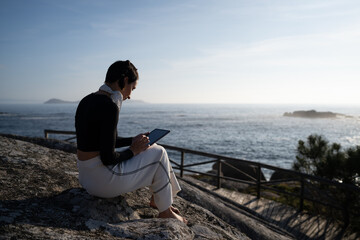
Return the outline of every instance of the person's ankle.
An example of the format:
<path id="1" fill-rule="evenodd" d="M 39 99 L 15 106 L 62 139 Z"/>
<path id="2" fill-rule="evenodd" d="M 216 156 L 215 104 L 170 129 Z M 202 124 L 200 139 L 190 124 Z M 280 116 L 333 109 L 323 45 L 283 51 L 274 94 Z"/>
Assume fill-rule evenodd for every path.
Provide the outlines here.
<path id="1" fill-rule="evenodd" d="M 159 217 L 162 218 L 167 218 L 172 217 L 173 213 L 170 207 L 169 208 L 159 213 Z"/>

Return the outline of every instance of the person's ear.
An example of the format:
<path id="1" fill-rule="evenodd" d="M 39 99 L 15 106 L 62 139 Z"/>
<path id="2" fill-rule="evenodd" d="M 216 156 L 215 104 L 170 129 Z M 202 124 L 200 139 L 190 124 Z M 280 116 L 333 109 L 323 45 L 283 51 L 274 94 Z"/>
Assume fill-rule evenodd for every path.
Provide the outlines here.
<path id="1" fill-rule="evenodd" d="M 129 83 L 129 79 L 126 75 L 124 78 L 124 82 L 123 80 L 124 84 L 124 88 L 123 86 L 124 89 Z"/>
<path id="2" fill-rule="evenodd" d="M 120 84 L 121 80 L 119 80 L 121 79 L 117 80 L 117 84 L 120 89 L 121 90 L 122 90 L 121 83 Z"/>
<path id="3" fill-rule="evenodd" d="M 127 83 L 128 85 L 128 78 L 126 75 L 123 79 L 119 79 L 117 82 L 118 85 L 121 90 L 123 90 L 125 87 Z M 121 84 L 122 81 L 123 84 Z M 122 85 L 124 86 L 121 86 Z"/>

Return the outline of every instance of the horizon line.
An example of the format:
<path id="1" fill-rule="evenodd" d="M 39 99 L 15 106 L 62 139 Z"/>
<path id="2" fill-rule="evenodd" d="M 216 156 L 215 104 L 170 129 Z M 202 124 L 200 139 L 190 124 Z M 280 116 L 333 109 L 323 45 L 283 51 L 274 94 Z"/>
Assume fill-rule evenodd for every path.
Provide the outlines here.
<path id="1" fill-rule="evenodd" d="M 304 105 L 308 106 L 312 105 L 319 106 L 360 106 L 360 103 L 299 103 L 286 103 L 272 102 L 274 103 L 264 102 L 150 102 L 139 99 L 132 99 L 124 101 L 124 103 L 151 104 L 177 104 L 188 105 L 192 104 L 203 105 Z M 0 104 L 45 104 L 48 100 L 45 101 L 39 100 L 17 99 L 0 99 Z M 58 99 L 65 102 L 64 103 L 46 103 L 48 104 L 78 104 L 79 100 L 73 101 Z"/>

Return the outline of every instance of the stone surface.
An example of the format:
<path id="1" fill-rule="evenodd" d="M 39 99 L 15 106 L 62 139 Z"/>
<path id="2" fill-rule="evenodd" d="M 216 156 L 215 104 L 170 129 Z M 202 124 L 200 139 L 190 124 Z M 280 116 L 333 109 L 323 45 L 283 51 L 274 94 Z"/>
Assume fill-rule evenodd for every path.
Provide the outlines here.
<path id="1" fill-rule="evenodd" d="M 78 185 L 76 159 L 74 154 L 41 146 L 37 144 L 49 145 L 47 141 L 38 139 L 36 144 L 1 135 L 0 136 L 0 239 L 250 239 L 236 224 L 229 223 L 228 219 L 223 220 L 213 212 L 196 203 L 195 199 L 203 199 L 207 194 L 202 192 L 188 191 L 194 187 L 180 180 L 180 184 L 184 189 L 183 193 L 186 198 L 176 197 L 174 204 L 189 221 L 188 225 L 174 219 L 157 219 L 158 211 L 149 207 L 150 194 L 147 187 L 115 198 L 107 199 L 98 198 L 90 195 Z M 227 209 L 227 214 L 231 214 Z"/>
<path id="2" fill-rule="evenodd" d="M 10 134 L 4 134 L 0 133 L 0 137 L 1 136 L 12 139 L 21 140 L 27 142 L 29 142 L 42 146 L 52 149 L 57 149 L 65 152 L 72 153 L 76 153 L 76 144 L 71 142 L 64 141 L 56 139 L 48 139 L 37 137 L 32 137 L 22 136 Z"/>

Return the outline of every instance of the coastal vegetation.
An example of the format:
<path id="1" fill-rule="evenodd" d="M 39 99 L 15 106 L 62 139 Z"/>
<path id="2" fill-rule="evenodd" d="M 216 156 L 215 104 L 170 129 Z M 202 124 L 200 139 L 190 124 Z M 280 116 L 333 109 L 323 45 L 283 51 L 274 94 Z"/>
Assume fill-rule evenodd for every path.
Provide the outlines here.
<path id="1" fill-rule="evenodd" d="M 293 164 L 293 169 L 296 171 L 320 177 L 358 187 L 360 186 L 360 146 L 357 146 L 344 149 L 342 147 L 339 143 L 334 143 L 330 144 L 323 136 L 314 134 L 309 136 L 306 141 L 300 140 L 298 143 L 296 160 Z M 342 215 L 347 215 L 342 217 L 344 217 L 349 219 L 346 224 L 350 224 L 356 231 L 360 231 L 360 197 L 358 192 L 349 191 L 325 184 L 318 184 L 311 192 L 312 195 L 318 197 L 320 201 L 328 201 L 330 200 L 343 207 Z M 327 210 L 317 205 L 310 206 L 310 208 L 316 207 L 324 214 L 330 214 Z M 339 216 L 339 212 L 334 211 L 331 215 L 336 218 Z M 326 191 L 326 195 L 322 194 Z"/>
<path id="2" fill-rule="evenodd" d="M 309 135 L 306 141 L 300 140 L 298 143 L 296 160 L 293 165 L 293 170 L 308 174 L 322 177 L 344 183 L 360 186 L 360 146 L 352 147 L 344 150 L 341 145 L 337 143 L 330 144 L 322 135 Z"/>

